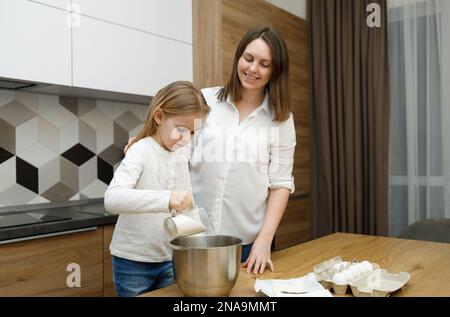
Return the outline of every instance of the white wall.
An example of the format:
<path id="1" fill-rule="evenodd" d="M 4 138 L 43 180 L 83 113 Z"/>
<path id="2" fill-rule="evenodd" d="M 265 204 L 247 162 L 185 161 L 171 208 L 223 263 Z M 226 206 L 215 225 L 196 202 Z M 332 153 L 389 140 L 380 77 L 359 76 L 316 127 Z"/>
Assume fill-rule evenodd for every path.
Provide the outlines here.
<path id="1" fill-rule="evenodd" d="M 265 0 L 291 13 L 304 19 L 308 18 L 307 17 L 307 0 Z"/>

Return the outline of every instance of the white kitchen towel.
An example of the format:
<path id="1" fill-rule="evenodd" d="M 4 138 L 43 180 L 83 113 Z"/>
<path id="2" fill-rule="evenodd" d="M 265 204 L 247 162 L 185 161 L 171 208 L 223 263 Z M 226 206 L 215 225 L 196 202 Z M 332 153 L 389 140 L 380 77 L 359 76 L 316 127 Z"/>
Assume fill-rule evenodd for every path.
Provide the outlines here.
<path id="1" fill-rule="evenodd" d="M 265 280 L 257 279 L 255 283 L 255 292 L 261 292 L 270 297 L 332 297 L 332 294 L 319 283 L 314 273 L 309 273 L 301 278 L 287 279 L 277 279 Z"/>

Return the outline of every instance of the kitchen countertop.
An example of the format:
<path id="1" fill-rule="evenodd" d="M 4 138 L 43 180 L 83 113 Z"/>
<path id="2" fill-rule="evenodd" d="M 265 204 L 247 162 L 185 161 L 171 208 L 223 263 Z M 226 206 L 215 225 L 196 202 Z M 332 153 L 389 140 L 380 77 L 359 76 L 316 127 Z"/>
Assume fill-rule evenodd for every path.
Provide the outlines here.
<path id="1" fill-rule="evenodd" d="M 104 202 L 102 198 L 56 203 L 47 203 L 4 207 L 0 207 L 0 217 L 13 214 L 40 213 L 47 215 L 52 215 L 72 218 L 70 220 L 66 220 L 42 223 L 24 225 L 2 228 L 0 226 L 0 244 L 26 239 L 28 237 L 33 237 L 41 235 L 49 235 L 55 233 L 82 229 L 100 225 L 115 224 L 119 215 L 114 215 L 107 212 L 104 208 Z M 309 193 L 304 193 L 300 192 L 289 195 L 291 199 L 300 199 L 309 197 Z"/>
<path id="2" fill-rule="evenodd" d="M 450 296 L 450 244 L 442 243 L 353 234 L 336 233 L 273 253 L 272 258 L 276 272 L 267 271 L 258 278 L 267 279 L 285 279 L 301 277 L 312 271 L 316 264 L 340 255 L 343 260 L 356 260 L 361 261 L 366 260 L 376 263 L 393 274 L 402 271 L 410 273 L 411 277 L 405 287 L 390 296 Z M 237 282 L 230 295 L 232 297 L 254 297 L 258 295 L 253 288 L 257 277 L 252 274 L 246 274 L 245 269 L 241 268 Z M 141 295 L 145 297 L 157 296 L 164 297 L 183 296 L 176 284 Z"/>
<path id="3" fill-rule="evenodd" d="M 28 237 L 33 237 L 41 235 L 51 235 L 52 233 L 63 232 L 116 223 L 118 216 L 108 213 L 104 208 L 103 198 L 60 203 L 54 203 L 40 204 L 6 207 L 0 208 L 0 217 L 13 214 L 40 213 L 47 215 L 52 215 L 72 218 L 70 220 L 66 220 L 44 223 L 22 225 L 12 227 L 0 228 L 0 244 L 22 240 Z"/>

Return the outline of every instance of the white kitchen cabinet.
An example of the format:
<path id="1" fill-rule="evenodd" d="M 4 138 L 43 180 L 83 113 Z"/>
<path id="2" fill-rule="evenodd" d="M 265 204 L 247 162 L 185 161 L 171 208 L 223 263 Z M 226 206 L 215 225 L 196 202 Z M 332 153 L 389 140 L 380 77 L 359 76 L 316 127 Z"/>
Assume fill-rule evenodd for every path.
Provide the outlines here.
<path id="1" fill-rule="evenodd" d="M 57 85 L 72 88 L 85 88 L 91 90 L 148 96 L 154 95 L 158 89 L 170 82 L 177 80 L 193 80 L 192 41 L 192 0 L 173 0 L 169 1 L 157 0 L 82 0 L 78 1 L 64 0 L 0 0 L 0 78 Z M 68 10 L 75 9 L 82 15 L 73 17 Z M 45 86 L 38 86 L 30 89 L 52 89 Z M 77 95 L 83 94 L 82 90 L 77 90 Z"/>
<path id="2" fill-rule="evenodd" d="M 73 28 L 73 86 L 132 94 L 143 95 L 153 95 L 163 86 L 175 80 L 192 80 L 192 45 L 150 34 L 118 25 L 87 17 L 82 14 L 79 27 Z"/>
<path id="3" fill-rule="evenodd" d="M 77 0 L 76 2 L 79 6 L 82 15 L 106 21 L 170 38 L 183 42 L 192 43 L 192 0 L 94 0 Z"/>
<path id="4" fill-rule="evenodd" d="M 1 48 L 0 55 L 0 77 L 6 78 L 64 85 L 71 85 L 71 29 L 67 26 L 68 12 L 30 1 L 22 0 L 0 0 L 0 44 Z"/>

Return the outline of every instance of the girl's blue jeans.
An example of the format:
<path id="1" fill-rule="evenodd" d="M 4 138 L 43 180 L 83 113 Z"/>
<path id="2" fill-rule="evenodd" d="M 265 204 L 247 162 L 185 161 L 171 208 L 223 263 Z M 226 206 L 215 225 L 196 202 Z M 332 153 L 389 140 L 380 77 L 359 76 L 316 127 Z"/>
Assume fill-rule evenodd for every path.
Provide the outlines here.
<path id="1" fill-rule="evenodd" d="M 150 263 L 134 261 L 114 256 L 112 257 L 113 280 L 118 296 L 127 297 L 137 296 L 143 293 L 165 287 L 175 282 L 172 264 L 172 261 L 159 262 L 155 263 Z"/>

